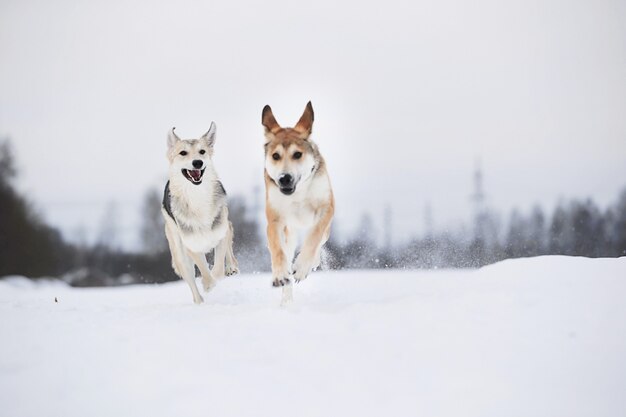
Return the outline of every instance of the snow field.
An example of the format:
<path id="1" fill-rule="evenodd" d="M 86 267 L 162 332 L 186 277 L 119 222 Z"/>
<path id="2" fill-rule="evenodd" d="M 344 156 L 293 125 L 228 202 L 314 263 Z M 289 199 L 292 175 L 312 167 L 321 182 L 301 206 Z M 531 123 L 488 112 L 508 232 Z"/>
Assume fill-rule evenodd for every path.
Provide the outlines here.
<path id="1" fill-rule="evenodd" d="M 294 302 L 287 308 L 280 308 L 280 291 L 271 287 L 269 275 L 240 275 L 222 280 L 200 306 L 193 305 L 188 287 L 181 281 L 171 284 L 88 289 L 75 289 L 55 282 L 35 283 L 19 278 L 0 280 L 0 402 L 3 416 L 266 416 L 625 416 L 626 412 L 626 259 L 543 257 L 507 261 L 478 270 L 317 272 L 294 288 Z"/>

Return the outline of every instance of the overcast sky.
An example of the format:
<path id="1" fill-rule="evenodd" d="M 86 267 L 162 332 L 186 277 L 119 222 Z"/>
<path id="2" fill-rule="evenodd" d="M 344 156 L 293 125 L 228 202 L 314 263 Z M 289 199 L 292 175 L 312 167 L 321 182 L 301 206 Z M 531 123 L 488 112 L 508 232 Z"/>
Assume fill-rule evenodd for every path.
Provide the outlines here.
<path id="1" fill-rule="evenodd" d="M 614 200 L 626 181 L 626 2 L 618 0 L 413 1 L 267 1 L 250 3 L 226 1 L 49 1 L 1 0 L 0 5 L 0 136 L 12 138 L 19 164 L 19 186 L 50 222 L 72 237 L 82 227 L 93 236 L 108 202 L 117 201 L 126 244 L 135 243 L 142 197 L 148 187 L 162 188 L 166 179 L 165 137 L 173 125 L 181 137 L 199 137 L 214 120 L 219 128 L 214 162 L 230 194 L 243 194 L 252 201 L 254 186 L 262 186 L 263 132 L 260 123 L 261 107 L 270 103 L 280 124 L 294 125 L 309 99 L 315 108 L 314 137 L 327 161 L 337 200 L 338 234 L 350 234 L 364 210 L 371 214 L 380 232 L 385 205 L 392 207 L 394 239 L 401 240 L 424 231 L 424 206 L 430 205 L 436 228 L 454 227 L 469 220 L 473 170 L 478 157 L 482 162 L 489 205 L 506 217 L 514 205 L 526 210 L 538 203 L 549 209 L 560 199 L 591 197 L 604 206 Z"/>

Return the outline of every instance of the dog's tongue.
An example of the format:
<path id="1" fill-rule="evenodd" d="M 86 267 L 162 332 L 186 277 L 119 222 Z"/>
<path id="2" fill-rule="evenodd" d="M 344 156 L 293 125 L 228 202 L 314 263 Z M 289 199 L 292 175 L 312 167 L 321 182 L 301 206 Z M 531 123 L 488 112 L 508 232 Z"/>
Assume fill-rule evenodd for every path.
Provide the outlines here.
<path id="1" fill-rule="evenodd" d="M 190 170 L 188 171 L 191 177 L 196 181 L 200 179 L 201 175 L 201 170 Z"/>

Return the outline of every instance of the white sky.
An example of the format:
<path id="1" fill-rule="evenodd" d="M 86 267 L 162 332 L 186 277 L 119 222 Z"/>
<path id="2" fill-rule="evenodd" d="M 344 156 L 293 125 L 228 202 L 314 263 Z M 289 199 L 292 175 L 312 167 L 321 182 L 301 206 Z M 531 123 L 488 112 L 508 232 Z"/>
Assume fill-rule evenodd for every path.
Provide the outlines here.
<path id="1" fill-rule="evenodd" d="M 316 112 L 315 138 L 327 160 L 336 194 L 338 232 L 348 235 L 363 211 L 369 211 L 380 229 L 385 205 L 393 207 L 393 235 L 397 241 L 423 231 L 424 207 L 429 203 L 437 228 L 453 227 L 468 219 L 473 167 L 477 158 L 482 161 L 489 204 L 506 218 L 511 207 L 529 208 L 537 202 L 550 209 L 559 198 L 592 197 L 603 206 L 611 202 L 626 183 L 626 1 L 573 1 L 475 1 L 299 2 L 287 1 L 241 2 L 179 1 L 175 2 L 125 1 L 0 1 L 0 135 L 12 138 L 20 167 L 19 185 L 50 222 L 72 237 L 81 226 L 93 235 L 109 201 L 117 201 L 126 245 L 136 241 L 142 196 L 148 187 L 162 187 L 166 178 L 165 137 L 172 125 L 182 137 L 200 136 L 214 119 L 218 127 L 215 163 L 229 193 L 253 197 L 253 186 L 262 186 L 262 106 L 270 103 L 280 124 L 293 125 L 310 99 Z"/>

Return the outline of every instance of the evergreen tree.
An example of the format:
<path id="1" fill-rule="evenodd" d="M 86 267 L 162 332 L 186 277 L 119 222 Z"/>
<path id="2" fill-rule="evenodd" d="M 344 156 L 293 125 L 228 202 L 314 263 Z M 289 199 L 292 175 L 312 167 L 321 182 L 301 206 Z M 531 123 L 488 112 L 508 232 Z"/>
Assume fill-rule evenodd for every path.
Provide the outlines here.
<path id="1" fill-rule="evenodd" d="M 64 243 L 59 232 L 43 223 L 36 215 L 30 203 L 16 192 L 12 182 L 16 174 L 12 149 L 9 142 L 5 140 L 0 143 L 0 276 L 16 274 L 32 277 L 51 276 L 59 273 L 68 267 L 68 248 Z"/>
<path id="2" fill-rule="evenodd" d="M 510 258 L 524 257 L 529 255 L 528 246 L 528 239 L 527 235 L 528 227 L 525 220 L 517 210 L 513 210 L 509 223 L 509 230 L 506 238 L 505 251 L 506 256 Z"/>
<path id="3" fill-rule="evenodd" d="M 549 254 L 566 254 L 571 251 L 569 239 L 568 222 L 568 217 L 566 212 L 562 205 L 559 204 L 552 216 L 549 232 Z"/>
<path id="4" fill-rule="evenodd" d="M 578 256 L 595 256 L 595 248 L 600 240 L 597 235 L 598 231 L 596 226 L 598 209 L 589 200 L 584 203 L 574 202 L 571 207 L 570 223 L 570 227 L 573 233 L 573 251 L 571 254 Z"/>
<path id="5" fill-rule="evenodd" d="M 544 214 L 540 206 L 535 206 L 533 209 L 528 226 L 527 241 L 527 252 L 528 256 L 535 256 L 542 255 L 546 253 L 547 242 L 546 223 Z"/>
<path id="6" fill-rule="evenodd" d="M 614 209 L 615 216 L 612 237 L 614 244 L 614 253 L 618 256 L 626 256 L 626 188 L 622 190 Z"/>

